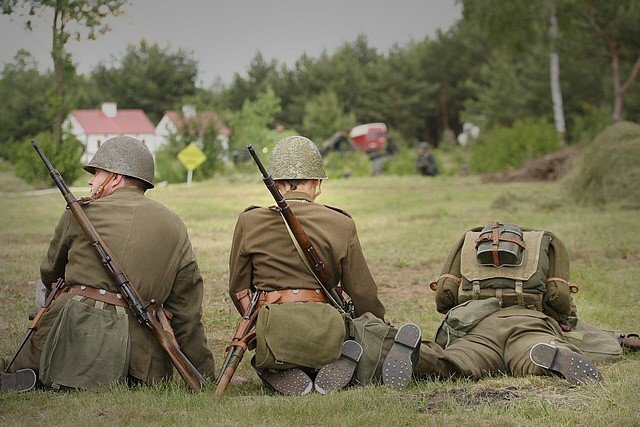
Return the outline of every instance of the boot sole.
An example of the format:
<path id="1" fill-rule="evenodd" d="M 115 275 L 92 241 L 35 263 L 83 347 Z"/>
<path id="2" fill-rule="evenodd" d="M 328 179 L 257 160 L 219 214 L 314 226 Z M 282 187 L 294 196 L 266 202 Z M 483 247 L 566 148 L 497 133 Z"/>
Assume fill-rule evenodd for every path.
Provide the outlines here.
<path id="1" fill-rule="evenodd" d="M 347 340 L 343 344 L 342 354 L 339 359 L 324 366 L 319 370 L 314 383 L 314 387 L 317 392 L 324 394 L 342 389 L 348 386 L 352 380 L 359 361 L 362 355 L 363 349 L 361 345 L 355 341 L 351 340 Z"/>
<path id="2" fill-rule="evenodd" d="M 579 354 L 569 350 L 544 343 L 540 343 L 533 346 L 530 352 L 530 358 L 534 364 L 559 374 L 568 381 L 576 385 L 592 382 L 600 381 L 602 378 L 598 369 L 589 359 Z"/>
<path id="3" fill-rule="evenodd" d="M 298 368 L 293 368 L 277 371 L 265 371 L 260 374 L 261 379 L 276 391 L 284 395 L 299 396 L 308 394 L 313 388 L 313 382 L 311 379 L 305 372 Z"/>
<path id="4" fill-rule="evenodd" d="M 12 373 L 0 373 L 0 389 L 4 392 L 8 391 L 25 392 L 31 390 L 35 385 L 37 381 L 37 376 L 32 369 L 22 369 Z"/>
<path id="5" fill-rule="evenodd" d="M 411 358 L 414 352 L 418 348 L 421 338 L 421 333 L 420 328 L 415 324 L 409 323 L 402 326 L 398 331 L 394 340 L 394 343 L 383 364 L 382 375 L 383 384 L 401 390 L 405 388 L 411 381 L 413 374 L 413 365 Z"/>

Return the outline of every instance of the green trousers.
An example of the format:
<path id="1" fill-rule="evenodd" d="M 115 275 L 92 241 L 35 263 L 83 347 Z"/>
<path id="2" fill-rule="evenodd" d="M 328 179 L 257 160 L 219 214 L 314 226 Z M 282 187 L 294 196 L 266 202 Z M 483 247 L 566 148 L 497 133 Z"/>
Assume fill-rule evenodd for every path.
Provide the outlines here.
<path id="1" fill-rule="evenodd" d="M 530 350 L 536 343 L 548 343 L 580 353 L 579 349 L 563 339 L 561 330 L 556 321 L 540 312 L 516 306 L 512 306 L 495 312 L 484 319 L 463 337 L 457 339 L 445 349 L 432 341 L 422 341 L 419 360 L 414 369 L 414 374 L 418 377 L 437 376 L 442 378 L 463 377 L 478 379 L 491 374 L 502 373 L 515 376 L 534 375 L 550 375 L 550 372 L 534 364 L 529 357 Z"/>

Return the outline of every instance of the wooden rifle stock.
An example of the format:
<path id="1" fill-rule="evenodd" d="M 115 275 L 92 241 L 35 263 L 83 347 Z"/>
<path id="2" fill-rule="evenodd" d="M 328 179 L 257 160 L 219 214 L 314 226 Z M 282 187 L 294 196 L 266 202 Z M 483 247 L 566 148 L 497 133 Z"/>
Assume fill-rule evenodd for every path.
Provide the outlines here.
<path id="1" fill-rule="evenodd" d="M 275 187 L 275 183 L 262 164 L 251 144 L 246 147 L 257 165 L 263 177 L 263 181 L 272 195 L 293 235 L 303 252 L 316 277 L 320 283 L 328 299 L 339 309 L 351 316 L 353 309 L 352 303 L 345 300 L 336 288 L 337 284 L 331 275 L 324 262 L 316 251 L 306 233 L 295 215 L 286 202 L 279 190 Z"/>
<path id="2" fill-rule="evenodd" d="M 235 333 L 231 341 L 227 347 L 227 354 L 224 362 L 221 368 L 221 372 L 218 377 L 215 397 L 221 397 L 231 381 L 235 372 L 241 361 L 250 343 L 255 337 L 255 328 L 258 312 L 260 308 L 260 297 L 262 293 L 256 290 L 251 297 L 251 302 L 238 325 Z"/>
<path id="3" fill-rule="evenodd" d="M 31 143 L 45 164 L 50 174 L 66 201 L 68 207 L 80 225 L 89 241 L 95 249 L 103 265 L 114 281 L 139 323 L 146 327 L 152 334 L 166 353 L 181 376 L 192 391 L 200 391 L 204 385 L 204 378 L 181 351 L 173 333 L 164 329 L 159 320 L 157 311 L 163 308 L 155 307 L 156 301 L 152 299 L 146 306 L 120 265 L 89 220 L 78 201 L 71 192 L 60 174 L 51 164 L 36 142 L 32 141 Z"/>
<path id="4" fill-rule="evenodd" d="M 26 335 L 11 359 L 5 368 L 5 372 L 8 373 L 10 368 L 32 334 L 36 331 L 42 317 L 49 309 L 54 300 L 63 292 L 66 285 L 63 278 L 59 278 L 53 286 L 43 305 L 38 310 L 29 327 Z"/>

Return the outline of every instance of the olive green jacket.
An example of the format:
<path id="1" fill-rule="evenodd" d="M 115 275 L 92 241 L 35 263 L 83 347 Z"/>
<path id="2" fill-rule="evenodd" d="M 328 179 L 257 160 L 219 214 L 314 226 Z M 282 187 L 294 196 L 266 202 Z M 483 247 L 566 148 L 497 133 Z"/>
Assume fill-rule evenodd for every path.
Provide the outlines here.
<path id="1" fill-rule="evenodd" d="M 131 281 L 142 299 L 148 301 L 153 298 L 174 315 L 171 322 L 177 340 L 183 352 L 200 372 L 205 376 L 214 374 L 214 359 L 208 347 L 201 319 L 202 313 L 203 283 L 188 235 L 186 227 L 178 215 L 163 205 L 144 196 L 142 191 L 122 187 L 109 196 L 84 206 L 84 211 Z M 67 210 L 62 214 L 41 267 L 41 278 L 48 287 L 59 277 L 64 277 L 68 285 L 84 285 L 113 292 L 118 290 L 72 213 Z M 170 376 L 172 371 L 171 362 L 154 338 L 127 309 L 130 318 L 131 352 L 129 375 L 143 381 L 156 381 Z M 30 341 L 30 348 L 24 351 L 23 366 L 37 369 L 39 357 L 50 326 L 69 296 L 64 295 L 55 302 Z"/>
<path id="2" fill-rule="evenodd" d="M 229 263 L 230 267 L 229 290 L 231 298 L 239 309 L 235 294 L 253 285 L 257 289 L 267 291 L 287 289 L 317 289 L 321 287 L 303 262 L 292 241 L 282 217 L 276 210 L 253 206 L 246 209 L 238 218 L 233 237 Z M 307 193 L 300 191 L 289 191 L 284 196 L 333 278 L 340 283 L 353 302 L 356 317 L 368 311 L 383 320 L 385 309 L 378 297 L 378 288 L 368 268 L 357 234 L 355 223 L 347 213 L 341 210 L 315 203 Z"/>

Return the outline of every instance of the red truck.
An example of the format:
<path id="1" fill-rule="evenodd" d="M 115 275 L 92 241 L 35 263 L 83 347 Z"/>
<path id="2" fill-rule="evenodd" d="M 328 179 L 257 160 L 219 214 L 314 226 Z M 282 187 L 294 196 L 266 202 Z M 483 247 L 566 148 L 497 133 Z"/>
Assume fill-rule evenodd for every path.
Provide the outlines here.
<path id="1" fill-rule="evenodd" d="M 385 149 L 387 142 L 387 126 L 383 123 L 369 123 L 356 126 L 350 130 L 349 136 L 353 141 L 354 145 L 360 150 L 368 153 Z"/>

